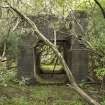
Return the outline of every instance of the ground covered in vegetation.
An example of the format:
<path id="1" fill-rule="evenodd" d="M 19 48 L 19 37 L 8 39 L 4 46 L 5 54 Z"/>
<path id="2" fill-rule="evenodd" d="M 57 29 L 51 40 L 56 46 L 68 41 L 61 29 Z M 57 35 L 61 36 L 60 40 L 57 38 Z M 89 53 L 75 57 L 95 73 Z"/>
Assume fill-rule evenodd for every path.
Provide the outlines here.
<path id="1" fill-rule="evenodd" d="M 52 85 L 47 85 L 41 86 L 43 85 L 29 86 L 24 86 L 16 85 L 10 84 L 12 85 L 4 86 L 0 86 L 0 105 L 89 105 L 87 104 L 86 104 L 82 98 L 69 87 L 65 85 L 60 86 Z M 102 105 L 105 105 L 104 100 L 100 96 L 96 90 L 92 87 L 87 86 L 87 87 L 85 86 L 84 88 L 90 95 L 96 99 L 98 98 L 98 101 L 101 101 Z M 102 100 L 99 100 L 100 99 Z"/>
<path id="2" fill-rule="evenodd" d="M 73 89 L 66 84 L 58 85 L 41 85 L 37 84 L 33 86 L 28 86 L 24 84 L 24 81 L 20 81 L 16 79 L 16 70 L 15 68 L 8 70 L 5 68 L 4 67 L 5 63 L 0 65 L 1 69 L 0 70 L 0 105 L 88 105 Z M 104 85 L 102 88 L 100 84 L 87 84 L 83 81 L 84 82 L 79 83 L 79 86 L 85 91 L 92 97 L 96 100 L 102 104 L 100 105 L 105 105 L 105 92 Z M 14 67 L 14 64 L 13 65 Z"/>
<path id="3" fill-rule="evenodd" d="M 25 87 L 21 86 L 11 86 L 7 87 L 0 87 L 1 88 L 0 95 L 0 105 L 86 105 L 84 104 L 83 104 L 81 98 L 72 91 L 70 91 L 70 89 L 65 86 L 37 86 L 31 87 L 23 86 Z"/>

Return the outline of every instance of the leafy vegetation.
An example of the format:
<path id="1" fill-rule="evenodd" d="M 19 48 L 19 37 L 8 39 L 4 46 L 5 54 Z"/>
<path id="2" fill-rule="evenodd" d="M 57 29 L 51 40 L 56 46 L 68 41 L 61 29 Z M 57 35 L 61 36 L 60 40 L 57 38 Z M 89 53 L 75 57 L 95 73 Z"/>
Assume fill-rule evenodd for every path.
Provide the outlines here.
<path id="1" fill-rule="evenodd" d="M 42 86 L 28 87 L 24 85 L 24 81 L 20 81 L 16 79 L 16 64 L 17 56 L 19 52 L 17 48 L 21 43 L 22 45 L 22 37 L 24 33 L 25 35 L 25 31 L 22 27 L 18 32 L 14 30 L 15 27 L 18 28 L 20 27 L 16 27 L 17 23 L 22 19 L 18 18 L 13 18 L 18 16 L 10 10 L 10 9 L 4 6 L 8 6 L 7 5 L 4 0 L 1 0 L 0 3 L 0 105 L 86 105 L 82 99 L 74 92 L 68 90 L 68 87 L 64 86 Z M 8 1 L 12 6 L 17 8 L 18 10 L 26 15 L 48 14 L 53 14 L 65 20 L 64 22 L 67 23 L 66 18 L 69 14 L 71 10 L 85 10 L 88 14 L 88 26 L 86 30 L 86 33 L 82 35 L 84 41 L 88 43 L 87 47 L 92 50 L 91 51 L 91 58 L 89 62 L 90 64 L 90 69 L 92 74 L 92 78 L 96 81 L 101 81 L 101 84 L 104 88 L 105 70 L 105 19 L 100 9 L 93 0 L 78 0 L 80 1 L 74 0 L 8 0 Z M 46 56 L 42 57 L 43 63 L 41 66 L 44 69 L 53 70 L 54 66 L 54 64 L 52 67 L 51 61 L 56 62 L 54 58 L 55 54 L 53 57 L 48 57 L 51 59 L 46 58 Z M 59 60 L 56 65 L 55 69 L 61 69 L 63 65 L 57 65 L 61 62 Z M 99 3 L 103 6 L 101 7 L 105 8 L 105 0 L 100 0 Z M 104 105 L 105 103 L 105 99 L 102 94 L 101 100 L 101 104 Z M 7 59 L 6 60 L 5 62 L 2 62 L 1 59 L 2 57 Z M 46 54 L 46 48 L 44 48 L 45 52 Z M 49 65 L 42 65 L 46 64 L 49 63 Z M 59 27 L 56 24 L 55 27 Z M 50 54 L 53 51 L 49 51 Z"/>
<path id="2" fill-rule="evenodd" d="M 68 87 L 64 86 L 40 86 L 30 87 L 24 86 L 12 85 L 10 86 L 4 87 L 0 87 L 1 89 L 0 93 L 2 96 L 0 98 L 0 105 L 86 105 L 86 103 L 84 103 L 84 102 L 79 96 L 75 94 L 75 92 L 71 90 L 71 92 Z"/>

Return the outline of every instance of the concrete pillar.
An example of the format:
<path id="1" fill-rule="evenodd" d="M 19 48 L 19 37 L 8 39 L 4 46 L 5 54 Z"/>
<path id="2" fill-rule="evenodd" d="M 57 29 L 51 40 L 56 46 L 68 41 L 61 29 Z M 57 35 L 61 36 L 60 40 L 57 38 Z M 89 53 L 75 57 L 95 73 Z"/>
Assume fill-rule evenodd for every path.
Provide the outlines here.
<path id="1" fill-rule="evenodd" d="M 35 81 L 34 72 L 34 63 L 36 60 L 36 56 L 34 52 L 35 41 L 36 41 L 35 37 L 31 35 L 33 34 L 31 33 L 26 33 L 26 34 L 22 36 L 22 40 L 19 46 L 19 52 L 17 60 L 18 70 L 17 74 L 18 78 L 25 82 L 27 84 L 33 84 L 37 81 Z"/>
<path id="2" fill-rule="evenodd" d="M 73 11 L 72 14 L 70 14 L 72 18 L 72 33 L 73 31 L 72 35 L 74 36 L 72 36 L 70 41 L 71 43 L 71 45 L 69 49 L 68 48 L 68 52 L 67 56 L 68 54 L 67 58 L 70 60 L 67 60 L 67 63 L 71 70 L 74 76 L 78 82 L 83 81 L 81 80 L 85 80 L 87 79 L 88 71 L 88 51 L 86 47 L 84 41 L 83 43 L 82 37 L 85 33 L 86 32 L 87 24 L 88 23 L 87 20 L 87 13 L 84 11 Z"/>
<path id="3" fill-rule="evenodd" d="M 79 40 L 71 39 L 75 41 L 74 42 L 71 49 L 70 54 L 71 54 L 70 59 L 71 64 L 70 67 L 72 71 L 72 72 L 74 75 L 77 81 L 82 81 L 87 80 L 88 72 L 88 51 L 84 45 L 85 44 L 81 45 L 80 44 Z"/>

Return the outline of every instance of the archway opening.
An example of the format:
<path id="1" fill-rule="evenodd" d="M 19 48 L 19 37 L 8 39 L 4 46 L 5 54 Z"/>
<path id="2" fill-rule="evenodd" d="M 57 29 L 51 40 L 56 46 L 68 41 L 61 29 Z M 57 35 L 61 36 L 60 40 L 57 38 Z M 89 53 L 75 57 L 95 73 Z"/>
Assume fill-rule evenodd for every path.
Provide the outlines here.
<path id="1" fill-rule="evenodd" d="M 37 68 L 39 68 L 41 73 L 50 74 L 59 74 L 64 73 L 64 70 L 62 65 L 59 59 L 56 55 L 54 51 L 47 45 L 43 44 L 39 44 L 41 45 L 37 47 L 37 48 L 39 55 L 39 67 Z M 63 52 L 64 49 L 62 45 L 58 44 L 56 46 L 63 56 L 63 54 L 64 50 Z"/>

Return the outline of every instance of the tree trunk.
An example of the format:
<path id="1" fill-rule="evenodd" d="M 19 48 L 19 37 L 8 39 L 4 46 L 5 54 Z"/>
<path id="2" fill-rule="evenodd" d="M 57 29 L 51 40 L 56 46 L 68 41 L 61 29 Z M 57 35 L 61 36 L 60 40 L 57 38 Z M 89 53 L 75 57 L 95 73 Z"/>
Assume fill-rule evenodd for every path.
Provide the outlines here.
<path id="1" fill-rule="evenodd" d="M 9 5 L 11 9 L 17 13 L 20 17 L 26 21 L 28 22 L 26 23 L 29 23 L 35 32 L 35 35 L 38 35 L 36 36 L 43 40 L 46 44 L 50 46 L 56 54 L 61 62 L 64 68 L 64 70 L 65 70 L 70 83 L 75 91 L 79 93 L 80 95 L 80 97 L 81 95 L 83 99 L 84 98 L 89 104 L 90 105 L 101 105 L 93 99 L 80 88 L 77 84 L 75 80 L 73 75 L 72 74 L 72 73 L 69 68 L 63 57 L 56 47 L 55 46 L 55 45 L 48 40 L 38 29 L 33 21 L 31 20 L 26 16 L 21 13 L 16 9 L 12 7 Z"/>

